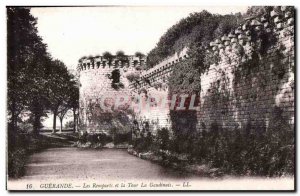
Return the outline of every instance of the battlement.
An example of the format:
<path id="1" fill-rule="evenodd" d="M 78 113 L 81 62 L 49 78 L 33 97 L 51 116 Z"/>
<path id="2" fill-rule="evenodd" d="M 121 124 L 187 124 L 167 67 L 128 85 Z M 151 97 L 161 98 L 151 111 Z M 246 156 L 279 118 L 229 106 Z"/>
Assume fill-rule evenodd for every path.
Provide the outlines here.
<path id="1" fill-rule="evenodd" d="M 160 62 L 160 63 L 149 69 L 144 71 L 142 74 L 142 77 L 149 77 L 154 74 L 158 72 L 168 68 L 180 61 L 186 59 L 188 57 L 187 53 L 188 49 L 186 46 L 185 48 L 180 51 L 181 52 L 175 53 L 171 56 L 168 57 L 164 60 Z"/>
<path id="2" fill-rule="evenodd" d="M 231 52 L 232 47 L 234 47 L 239 44 L 244 47 L 251 45 L 252 39 L 253 34 L 258 34 L 264 31 L 268 33 L 272 32 L 279 35 L 281 38 L 286 36 L 287 31 L 294 32 L 294 17 L 293 8 L 288 6 L 277 6 L 269 13 L 265 13 L 260 16 L 248 18 L 235 29 L 228 34 L 223 35 L 220 39 L 215 39 L 215 41 L 211 42 L 208 48 L 208 52 L 212 52 L 216 55 L 225 52 Z"/>
<path id="3" fill-rule="evenodd" d="M 201 84 L 200 101 L 199 105 L 201 109 L 197 113 L 197 130 L 201 131 L 206 130 L 210 130 L 213 123 L 217 124 L 218 126 L 229 130 L 233 130 L 237 127 L 242 128 L 246 127 L 250 122 L 252 127 L 259 128 L 269 126 L 269 122 L 272 117 L 274 108 L 280 107 L 283 112 L 284 118 L 292 125 L 294 121 L 294 75 L 293 71 L 294 63 L 294 7 L 274 7 L 273 9 L 257 16 L 246 19 L 236 28 L 214 40 L 204 47 L 206 51 L 206 56 L 215 59 L 210 62 L 209 68 L 200 77 Z M 141 89 L 145 89 L 149 95 L 163 93 L 168 94 L 168 80 L 173 70 L 174 65 L 190 57 L 187 54 L 189 48 L 185 48 L 180 52 L 170 56 L 150 69 L 142 71 L 140 80 L 131 84 L 130 88 L 134 91 Z M 168 119 L 168 112 L 164 113 L 159 110 L 152 110 L 150 113 L 144 112 L 139 115 L 149 120 L 162 119 Z M 165 126 L 169 125 L 170 121 L 166 121 L 157 123 Z M 243 68 L 247 65 L 251 65 L 251 73 L 249 73 L 249 67 Z M 221 97 L 215 102 L 216 97 Z M 250 60 L 256 58 L 253 62 Z"/>
<path id="4" fill-rule="evenodd" d="M 272 31 L 276 34 L 281 38 L 285 37 L 287 33 L 294 32 L 294 18 L 293 11 L 290 9 L 293 7 L 283 6 L 276 7 L 269 13 L 255 17 L 245 19 L 237 28 L 232 30 L 231 33 L 223 35 L 221 38 L 216 39 L 209 44 L 206 48 L 208 53 L 212 53 L 217 56 L 221 55 L 224 53 L 231 53 L 232 50 L 236 49 L 238 45 L 243 47 L 245 51 L 245 58 L 252 58 L 248 56 L 250 55 L 252 46 L 249 51 L 249 46 L 252 45 L 253 41 L 251 38 L 255 32 L 259 33 L 263 31 L 268 32 L 268 33 Z M 179 62 L 188 58 L 188 47 L 185 47 L 183 50 L 168 57 L 153 67 L 147 70 L 145 70 L 141 73 L 141 77 L 138 82 L 140 87 L 150 87 L 149 82 L 162 82 L 167 79 L 171 72 L 174 65 Z M 131 84 L 131 89 L 138 85 L 134 84 Z M 210 69 L 215 69 L 212 65 Z"/>
<path id="5" fill-rule="evenodd" d="M 94 56 L 80 58 L 77 68 L 78 71 L 85 71 L 83 70 L 97 69 L 114 68 L 135 67 L 142 66 L 146 64 L 146 56 L 140 56 L 130 55 L 118 56 L 112 55 L 112 56 L 108 58 L 103 56 L 98 56 L 92 57 Z"/>
<path id="6" fill-rule="evenodd" d="M 275 7 L 258 16 L 245 19 L 238 27 L 223 35 L 213 40 L 207 45 L 203 47 L 206 57 L 211 59 L 210 63 L 204 73 L 199 76 L 201 88 L 199 105 L 201 109 L 196 112 L 197 124 L 196 129 L 200 131 L 212 129 L 213 125 L 230 130 L 247 127 L 249 123 L 253 127 L 260 127 L 267 128 L 275 108 L 280 107 L 284 117 L 292 126 L 294 122 L 294 36 L 294 7 Z M 113 56 L 108 59 L 101 56 L 83 58 L 79 60 L 78 70 L 85 72 L 80 77 L 81 86 L 80 91 L 81 118 L 87 127 L 92 127 L 91 123 L 99 123 L 91 114 L 96 115 L 94 110 L 89 108 L 89 100 L 100 100 L 105 93 L 113 96 L 120 94 L 127 94 L 131 96 L 146 91 L 148 97 L 154 96 L 167 97 L 169 93 L 168 81 L 176 63 L 189 60 L 188 52 L 189 48 L 185 47 L 184 49 L 173 54 L 151 68 L 146 70 L 140 69 L 131 69 L 146 64 L 146 57 L 128 56 L 119 57 Z M 172 121 L 168 109 L 162 110 L 154 106 L 149 111 L 143 110 L 135 115 L 141 121 L 149 121 L 153 131 L 161 127 L 171 127 Z M 114 68 L 124 68 L 119 70 L 117 84 L 123 84 L 122 88 L 116 89 L 112 88 Z M 127 75 L 135 73 L 135 78 L 129 81 Z M 98 72 L 98 68 L 104 71 Z"/>
<path id="7" fill-rule="evenodd" d="M 149 83 L 145 81 L 154 82 L 163 82 L 167 79 L 171 72 L 172 68 L 175 64 L 188 58 L 188 47 L 185 47 L 179 52 L 174 53 L 173 55 L 166 58 L 162 61 L 150 69 L 144 70 L 141 72 L 141 76 L 139 81 L 136 81 L 139 83 L 140 87 L 149 87 Z M 133 87 L 137 84 L 132 84 L 131 83 L 130 88 L 135 88 Z"/>

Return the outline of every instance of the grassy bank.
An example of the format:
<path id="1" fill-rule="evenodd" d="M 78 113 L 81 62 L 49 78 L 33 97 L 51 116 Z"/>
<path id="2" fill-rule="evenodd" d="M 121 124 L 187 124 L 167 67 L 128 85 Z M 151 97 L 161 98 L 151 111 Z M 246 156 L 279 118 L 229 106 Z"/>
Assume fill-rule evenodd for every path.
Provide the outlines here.
<path id="1" fill-rule="evenodd" d="M 186 154 L 181 154 L 173 153 L 169 151 L 160 151 L 159 153 L 151 152 L 139 152 L 132 148 L 128 148 L 128 153 L 132 155 L 136 156 L 142 159 L 150 161 L 163 166 L 177 170 L 194 174 L 199 175 L 203 177 L 219 177 L 224 175 L 224 174 L 221 169 L 217 168 L 213 168 L 210 164 L 204 164 L 192 162 L 189 160 L 189 156 Z"/>
<path id="2" fill-rule="evenodd" d="M 14 134 L 9 131 L 8 140 L 7 162 L 8 170 L 8 176 L 11 178 L 18 178 L 24 175 L 26 163 L 29 156 L 33 153 L 40 151 L 44 149 L 56 147 L 64 147 L 72 145 L 77 139 L 77 134 L 69 133 L 56 133 L 54 134 L 48 133 L 36 135 L 22 133 L 18 133 Z"/>
<path id="3" fill-rule="evenodd" d="M 78 141 L 73 145 L 74 147 L 85 148 L 92 148 L 96 149 L 107 148 L 117 148 L 126 149 L 128 148 L 128 144 L 131 139 L 131 135 L 129 131 L 129 133 L 116 133 L 112 135 L 113 134 L 97 133 L 90 133 L 84 132 L 81 136 L 80 134 Z"/>
<path id="4" fill-rule="evenodd" d="M 202 133 L 202 135 L 190 134 L 186 137 L 176 135 L 176 131 L 173 136 L 169 136 L 169 130 L 165 129 L 157 130 L 158 135 L 153 136 L 149 133 L 147 136 L 136 139 L 132 148 L 128 150 L 130 154 L 173 168 L 206 176 L 219 176 L 223 175 L 244 176 L 259 176 L 278 177 L 294 175 L 294 148 L 293 129 L 280 121 L 278 121 L 265 132 L 249 132 L 240 130 L 230 131 L 221 130 Z"/>

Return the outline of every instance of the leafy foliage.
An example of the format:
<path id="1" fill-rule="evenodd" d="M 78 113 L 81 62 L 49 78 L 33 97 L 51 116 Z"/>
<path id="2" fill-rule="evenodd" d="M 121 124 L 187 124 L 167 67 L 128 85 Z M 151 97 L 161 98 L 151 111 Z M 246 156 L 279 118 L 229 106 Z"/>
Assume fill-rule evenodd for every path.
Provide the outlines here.
<path id="1" fill-rule="evenodd" d="M 157 45 L 148 55 L 148 61 L 150 67 L 167 57 L 175 52 L 178 52 L 187 46 L 189 47 L 188 58 L 183 61 L 179 62 L 173 67 L 173 71 L 171 74 L 169 82 L 170 91 L 173 93 L 187 93 L 191 94 L 200 92 L 201 86 L 200 76 L 208 69 L 210 65 L 219 61 L 218 57 L 207 51 L 207 45 L 216 38 L 228 33 L 238 25 L 241 19 L 241 14 L 231 15 L 224 15 L 226 16 L 211 14 L 206 11 L 198 13 L 194 13 L 182 20 L 177 24 L 170 28 L 162 37 Z"/>
<path id="2" fill-rule="evenodd" d="M 135 51 L 135 56 L 139 57 L 140 58 L 144 57 L 146 55 L 141 52 L 137 51 L 136 53 Z"/>
<path id="3" fill-rule="evenodd" d="M 33 129 L 34 133 L 38 133 L 38 131 L 41 126 L 41 117 L 45 115 L 45 110 L 50 109 L 56 113 L 58 112 L 58 108 L 68 97 L 68 90 L 75 85 L 65 65 L 60 60 L 53 60 L 47 51 L 47 47 L 38 35 L 36 26 L 37 22 L 35 18 L 30 13 L 30 9 L 24 8 L 14 8 L 10 7 L 7 9 L 8 47 L 8 110 L 11 116 L 10 121 L 16 129 L 16 123 L 21 112 L 28 111 L 30 112 L 30 121 L 33 125 Z"/>
<path id="4" fill-rule="evenodd" d="M 170 111 L 170 115 L 172 123 L 173 139 L 171 147 L 176 152 L 182 153 L 191 152 L 191 145 L 190 145 L 196 137 L 195 138 L 196 130 L 197 118 L 196 111 L 178 111 L 172 110 L 174 111 Z"/>
<path id="5" fill-rule="evenodd" d="M 189 58 L 174 65 L 173 70 L 170 77 L 168 81 L 169 89 L 170 87 L 170 92 L 175 93 L 188 93 L 190 94 L 200 92 L 201 88 L 201 84 L 200 77 L 201 73 L 205 71 L 205 67 L 208 66 L 204 64 L 203 47 L 201 46 L 194 46 L 188 51 Z"/>
<path id="6" fill-rule="evenodd" d="M 286 79 L 288 66 L 287 61 L 282 52 L 285 48 L 278 47 L 271 55 L 271 62 L 268 51 L 277 43 L 277 39 L 273 32 L 255 31 L 250 28 L 254 49 L 253 55 L 245 57 L 245 52 L 239 49 L 239 55 L 244 57 L 245 61 L 239 63 L 238 69 L 233 71 L 234 77 L 234 89 L 232 95 L 226 88 L 227 78 L 223 72 L 220 80 L 214 82 L 208 92 L 207 101 L 204 105 L 210 104 L 208 111 L 205 115 L 219 116 L 222 122 L 222 116 L 231 117 L 225 113 L 230 110 L 229 103 L 229 97 L 233 95 L 238 99 L 236 105 L 238 112 L 245 112 L 245 104 L 241 104 L 245 99 L 252 100 L 247 109 L 253 119 L 248 119 L 247 123 L 234 130 L 225 129 L 219 122 L 212 122 L 208 126 L 201 122 L 202 133 L 196 132 L 197 118 L 196 113 L 171 111 L 172 129 L 172 137 L 166 137 L 158 130 L 158 134 L 153 137 L 150 147 L 137 146 L 139 152 L 153 152 L 159 157 L 163 151 L 166 160 L 177 162 L 181 154 L 187 154 L 189 158 L 185 163 L 200 164 L 205 164 L 215 168 L 227 174 L 244 175 L 281 176 L 294 174 L 294 129 L 288 122 L 289 117 L 283 114 L 283 110 L 275 106 L 274 102 L 267 103 L 267 107 L 273 109 L 268 115 L 268 128 L 265 124 L 266 117 L 265 113 L 259 114 L 260 108 L 267 108 L 258 103 L 266 97 L 264 84 L 271 82 L 272 93 L 278 91 L 277 85 L 282 84 L 282 80 Z M 201 89 L 200 76 L 208 69 L 211 64 L 218 63 L 219 59 L 207 51 L 206 45 L 211 41 L 230 32 L 238 23 L 242 16 L 218 16 L 203 12 L 192 15 L 170 28 L 157 45 L 148 55 L 149 66 L 151 67 L 170 55 L 174 54 L 184 47 L 189 45 L 188 58 L 175 64 L 169 80 L 170 93 L 186 93 L 190 94 L 199 93 Z M 263 14 L 271 8 L 267 7 L 251 7 L 243 17 L 255 16 Z M 271 69 L 272 77 L 266 77 L 265 73 L 261 71 L 259 66 L 264 66 Z M 237 87 L 249 83 L 253 84 L 247 93 Z M 160 146 L 158 141 L 163 140 L 166 145 Z M 254 120 L 263 122 L 253 124 Z M 202 16 L 207 20 L 201 21 Z M 274 76 L 279 78 L 274 81 Z"/>
<path id="7" fill-rule="evenodd" d="M 140 79 L 140 75 L 137 73 L 132 73 L 134 72 L 127 74 L 126 77 L 127 78 L 129 82 L 134 82 L 139 80 Z"/>
<path id="8" fill-rule="evenodd" d="M 251 126 L 250 120 L 247 126 L 242 129 L 238 129 L 231 131 L 222 128 L 215 121 L 210 125 L 210 129 L 203 130 L 202 134 L 191 131 L 184 132 L 180 131 L 174 133 L 175 137 L 170 137 L 168 129 L 163 129 L 157 130 L 157 135 L 147 139 L 147 145 L 144 145 L 147 137 L 136 139 L 134 148 L 139 152 L 151 152 L 156 154 L 156 156 L 163 156 L 163 160 L 172 163 L 177 163 L 182 155 L 188 156 L 184 164 L 207 164 L 215 168 L 219 168 L 221 173 L 237 175 L 270 176 L 280 176 L 293 174 L 294 170 L 294 146 L 293 127 L 290 126 L 286 118 L 284 117 L 281 109 L 275 106 L 270 119 L 270 125 L 263 133 L 258 126 Z"/>
<path id="9" fill-rule="evenodd" d="M 8 103 L 8 111 L 11 116 L 10 121 L 16 130 L 17 121 L 21 112 L 25 110 L 33 111 L 31 117 L 33 118 L 34 130 L 36 132 L 40 126 L 40 118 L 44 115 L 43 110 L 46 106 L 45 92 L 43 90 L 46 86 L 46 79 L 47 70 L 49 67 L 50 58 L 46 50 L 46 46 L 42 41 L 41 37 L 37 36 L 36 20 L 30 13 L 30 9 L 20 8 L 13 8 L 9 7 L 7 10 L 7 28 L 8 34 L 7 41 L 7 52 L 8 50 L 7 59 Z"/>
<path id="10" fill-rule="evenodd" d="M 109 79 L 111 79 L 112 80 L 111 85 L 112 88 L 116 90 L 118 90 L 122 88 L 124 88 L 124 84 L 120 81 L 121 74 L 120 76 L 120 71 L 119 69 L 115 69 L 111 72 L 111 76 L 110 74 Z"/>
<path id="11" fill-rule="evenodd" d="M 124 51 L 120 50 L 116 52 L 116 56 L 119 58 L 121 58 L 125 56 L 125 55 Z"/>
<path id="12" fill-rule="evenodd" d="M 117 59 L 122 60 L 120 61 L 126 62 L 124 61 L 128 62 L 125 54 L 123 51 L 120 50 L 116 52 L 116 55 Z"/>
<path id="13" fill-rule="evenodd" d="M 253 17 L 260 16 L 271 11 L 273 9 L 271 8 L 275 8 L 272 6 L 251 6 L 250 8 L 249 6 L 245 14 L 245 17 Z"/>
<path id="14" fill-rule="evenodd" d="M 106 59 L 111 60 L 113 56 L 110 52 L 107 51 L 103 53 L 103 57 Z"/>
<path id="15" fill-rule="evenodd" d="M 201 42 L 203 45 L 208 44 L 212 39 L 216 38 L 225 33 L 229 33 L 231 29 L 237 26 L 242 18 L 240 13 L 233 15 L 220 15 L 212 14 L 206 11 L 203 11 L 199 13 L 191 13 L 188 17 L 181 20 L 170 28 L 168 30 L 160 39 L 155 48 L 148 53 L 148 57 L 147 61 L 149 67 L 152 67 L 164 59 L 173 54 L 182 50 L 184 47 L 191 46 L 192 44 Z"/>
<path id="16" fill-rule="evenodd" d="M 46 115 L 46 111 L 50 109 L 57 112 L 57 108 L 70 98 L 78 99 L 78 96 L 73 96 L 75 92 L 78 88 L 74 90 L 75 83 L 64 64 L 58 60 L 53 60 L 47 50 L 47 46 L 39 35 L 36 27 L 37 21 L 30 13 L 30 8 L 12 7 L 7 7 L 7 71 L 8 91 L 7 89 L 8 107 L 9 161 L 9 176 L 16 176 L 23 175 L 21 170 L 24 166 L 27 154 L 26 152 L 31 141 L 25 139 L 20 141 L 27 141 L 27 145 L 18 143 L 22 137 L 21 133 L 28 134 L 30 125 L 25 127 L 26 130 L 20 130 L 21 125 L 27 123 L 31 123 L 33 136 L 35 139 L 39 140 L 41 136 L 38 135 L 41 127 L 41 118 Z M 30 118 L 23 123 L 22 115 L 28 116 Z M 72 96 L 68 93 L 70 88 L 73 88 L 72 92 Z"/>
<path id="17" fill-rule="evenodd" d="M 61 122 L 67 111 L 76 105 L 76 100 L 79 96 L 78 93 L 79 90 L 75 81 L 74 80 L 74 76 L 69 73 L 65 65 L 60 61 L 56 60 L 52 62 L 51 67 L 48 74 L 49 79 L 47 83 L 47 94 L 49 109 L 53 112 L 55 119 L 58 114 L 61 118 Z M 53 126 L 53 131 L 55 131 L 56 127 L 56 122 L 54 119 Z"/>

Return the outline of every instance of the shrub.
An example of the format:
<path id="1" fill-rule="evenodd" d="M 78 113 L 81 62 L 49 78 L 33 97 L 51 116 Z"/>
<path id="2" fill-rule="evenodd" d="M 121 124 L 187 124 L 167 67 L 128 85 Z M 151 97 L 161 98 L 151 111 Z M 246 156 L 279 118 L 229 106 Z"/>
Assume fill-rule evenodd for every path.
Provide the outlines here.
<path id="1" fill-rule="evenodd" d="M 193 149 L 198 149 L 191 152 L 193 157 L 197 157 L 197 160 L 206 163 L 211 163 L 213 167 L 217 167 L 230 174 L 248 175 L 279 176 L 293 174 L 294 168 L 294 144 L 293 129 L 282 114 L 282 109 L 275 107 L 270 120 L 270 127 L 264 132 L 262 132 L 260 127 L 255 127 L 248 124 L 243 131 L 238 129 L 232 132 L 222 129 L 215 123 L 211 124 L 212 130 L 200 137 L 198 137 Z"/>
<path id="2" fill-rule="evenodd" d="M 130 141 L 131 137 L 131 133 L 130 132 L 128 133 L 119 133 L 115 134 L 114 141 L 115 146 L 117 144 L 118 144 Z"/>
<path id="3" fill-rule="evenodd" d="M 169 146 L 170 142 L 169 134 L 169 130 L 167 128 L 164 128 L 157 130 L 157 134 L 156 139 L 160 149 L 165 150 L 167 150 Z"/>
<path id="4" fill-rule="evenodd" d="M 17 178 L 22 176 L 24 173 L 25 166 L 28 154 L 26 144 L 30 143 L 29 142 L 29 139 L 26 134 L 20 134 L 27 131 L 25 131 L 18 128 L 15 133 L 13 128 L 11 124 L 8 124 L 8 149 L 7 154 L 8 158 L 7 162 L 8 170 L 8 176 L 13 178 Z"/>
<path id="5" fill-rule="evenodd" d="M 229 32 L 232 28 L 234 28 L 239 24 L 242 19 L 241 14 L 222 15 L 212 14 L 204 10 L 205 11 L 190 14 L 188 17 L 182 19 L 176 24 L 169 28 L 165 34 L 161 37 L 155 48 L 151 50 L 148 54 L 147 59 L 148 68 L 152 67 L 164 59 L 173 54 L 181 50 L 185 47 L 189 47 L 195 43 L 203 42 L 207 44 L 214 39 L 219 37 L 224 34 Z"/>
<path id="6" fill-rule="evenodd" d="M 140 78 L 139 74 L 135 73 L 128 73 L 130 74 L 126 75 L 126 77 L 130 83 L 131 82 L 138 81 Z"/>
<path id="7" fill-rule="evenodd" d="M 19 148 L 12 151 L 8 151 L 8 173 L 9 177 L 17 178 L 22 176 L 24 174 L 26 161 L 27 159 L 27 154 L 26 150 L 22 148 Z"/>
<path id="8" fill-rule="evenodd" d="M 150 132 L 146 137 L 136 138 L 134 142 L 134 148 L 139 152 L 146 152 L 151 151 L 158 152 L 156 151 L 160 148 L 155 148 L 155 144 L 156 145 L 152 136 Z"/>
<path id="9" fill-rule="evenodd" d="M 99 142 L 98 137 L 98 135 L 96 134 L 88 134 L 87 137 L 87 142 L 90 142 L 91 144 L 95 144 Z"/>
<path id="10" fill-rule="evenodd" d="M 108 60 L 111 60 L 113 56 L 110 52 L 107 51 L 103 53 L 103 57 Z"/>
<path id="11" fill-rule="evenodd" d="M 85 130 L 82 135 L 79 136 L 79 142 L 82 143 L 86 143 L 87 142 L 87 138 L 88 134 Z"/>
<path id="12" fill-rule="evenodd" d="M 124 63 L 127 59 L 126 56 L 124 52 L 120 50 L 121 51 L 117 51 L 116 53 L 116 57 L 117 59 L 123 61 Z"/>
<path id="13" fill-rule="evenodd" d="M 217 122 L 213 122 L 210 126 L 209 131 L 197 132 L 187 132 L 185 135 L 178 130 L 174 132 L 174 136 L 170 139 L 169 130 L 165 128 L 157 130 L 157 134 L 154 138 L 150 133 L 147 137 L 142 137 L 135 140 L 134 148 L 139 152 L 146 152 L 150 151 L 163 158 L 163 164 L 169 164 L 174 163 L 178 164 L 195 163 L 207 164 L 213 167 L 219 168 L 221 172 L 236 175 L 271 176 L 294 175 L 294 130 L 289 124 L 287 120 L 283 115 L 283 111 L 279 107 L 275 107 L 272 112 L 269 129 L 263 129 L 258 126 L 254 126 L 249 123 L 241 129 L 236 128 L 232 131 L 222 128 Z M 182 161 L 178 158 L 186 154 L 189 158 Z M 207 128 L 203 124 L 202 127 Z"/>
<path id="14" fill-rule="evenodd" d="M 145 56 L 144 54 L 138 51 L 136 53 L 135 51 L 135 56 L 141 58 Z"/>

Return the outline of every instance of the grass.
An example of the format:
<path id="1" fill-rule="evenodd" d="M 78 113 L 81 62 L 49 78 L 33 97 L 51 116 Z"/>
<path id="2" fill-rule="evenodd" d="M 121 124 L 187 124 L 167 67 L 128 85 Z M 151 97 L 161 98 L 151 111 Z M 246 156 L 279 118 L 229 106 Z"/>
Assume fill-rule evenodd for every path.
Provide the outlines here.
<path id="1" fill-rule="evenodd" d="M 7 160 L 8 168 L 8 174 L 9 178 L 18 178 L 22 177 L 25 173 L 25 168 L 28 158 L 31 154 L 42 150 L 47 148 L 71 146 L 75 141 L 77 141 L 75 133 L 61 133 L 63 134 L 57 133 L 53 134 L 49 133 L 44 133 L 34 137 L 29 134 L 23 134 L 9 135 L 8 148 L 8 162 Z"/>

